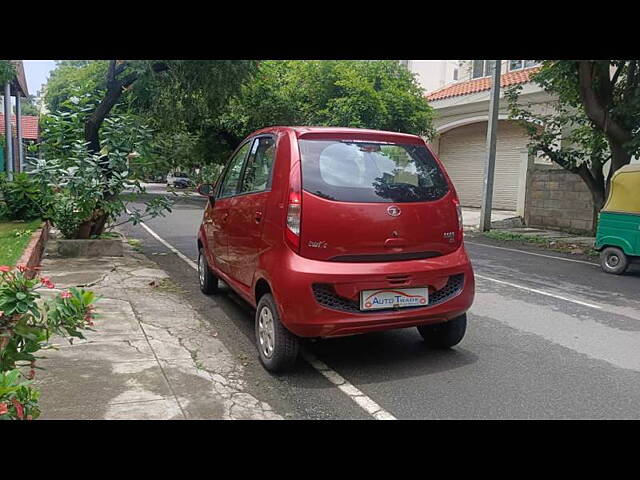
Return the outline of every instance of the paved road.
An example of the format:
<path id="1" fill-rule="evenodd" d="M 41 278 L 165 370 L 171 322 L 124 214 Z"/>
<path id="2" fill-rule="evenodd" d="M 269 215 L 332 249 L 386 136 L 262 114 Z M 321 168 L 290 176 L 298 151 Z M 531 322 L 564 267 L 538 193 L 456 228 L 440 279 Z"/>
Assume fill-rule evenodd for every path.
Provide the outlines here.
<path id="1" fill-rule="evenodd" d="M 566 260 L 573 257 L 553 253 L 550 259 L 545 252 L 532 246 L 530 252 L 506 250 L 483 238 L 471 237 L 466 242 L 477 276 L 477 297 L 469 315 L 467 336 L 456 348 L 445 352 L 428 350 L 414 328 L 314 342 L 306 346 L 311 352 L 398 419 L 579 419 L 640 418 L 640 268 L 622 277 L 606 275 L 594 264 Z M 210 298 L 199 293 L 195 271 L 140 227 L 126 226 L 127 235 L 143 240 L 143 250 L 187 290 L 188 300 L 218 328 L 219 336 L 232 352 L 245 361 L 254 395 L 272 404 L 276 410 L 290 418 L 333 419 L 370 419 L 369 415 L 303 360 L 292 374 L 273 377 L 260 367 L 253 344 L 253 311 L 230 291 Z M 202 216 L 203 203 L 193 199 L 178 203 L 171 215 L 146 222 L 148 226 L 187 257 L 196 259 L 195 235 Z"/>

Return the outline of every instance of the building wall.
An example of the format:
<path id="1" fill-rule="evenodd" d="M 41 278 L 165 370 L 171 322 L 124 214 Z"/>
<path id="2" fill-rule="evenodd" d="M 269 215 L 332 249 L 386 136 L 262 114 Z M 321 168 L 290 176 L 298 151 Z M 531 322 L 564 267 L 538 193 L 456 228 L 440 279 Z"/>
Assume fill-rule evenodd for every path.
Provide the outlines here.
<path id="1" fill-rule="evenodd" d="M 417 80 L 427 94 L 458 80 L 454 80 L 454 73 L 456 69 L 459 69 L 457 60 L 407 60 L 407 68 L 417 75 Z"/>
<path id="2" fill-rule="evenodd" d="M 589 233 L 593 226 L 593 203 L 591 194 L 587 187 L 579 176 L 558 167 L 542 165 L 531 163 L 528 172 L 526 196 L 525 223 L 528 226 L 566 229 Z"/>

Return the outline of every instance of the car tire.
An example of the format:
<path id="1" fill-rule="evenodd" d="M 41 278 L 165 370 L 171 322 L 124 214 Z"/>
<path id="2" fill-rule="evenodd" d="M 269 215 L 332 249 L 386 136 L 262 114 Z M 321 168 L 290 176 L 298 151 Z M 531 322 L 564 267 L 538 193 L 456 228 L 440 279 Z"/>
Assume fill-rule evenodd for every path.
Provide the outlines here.
<path id="1" fill-rule="evenodd" d="M 428 347 L 440 349 L 448 349 L 458 344 L 463 338 L 466 332 L 467 318 L 465 313 L 463 315 L 442 323 L 418 326 L 417 328 L 420 334 L 423 338 Z"/>
<path id="2" fill-rule="evenodd" d="M 623 274 L 626 270 L 629 264 L 629 259 L 621 249 L 616 247 L 607 247 L 601 251 L 600 256 L 601 267 L 604 272 L 618 275 Z"/>
<path id="3" fill-rule="evenodd" d="M 297 358 L 299 346 L 299 341 L 297 337 L 287 330 L 281 322 L 272 294 L 264 294 L 260 299 L 256 310 L 255 321 L 255 327 L 256 345 L 258 349 L 260 361 L 266 370 L 275 373 L 287 371 L 293 367 Z"/>
<path id="4" fill-rule="evenodd" d="M 198 272 L 200 288 L 204 294 L 212 294 L 218 292 L 218 277 L 213 273 L 208 265 L 208 262 L 203 247 L 200 247 L 198 261 Z"/>

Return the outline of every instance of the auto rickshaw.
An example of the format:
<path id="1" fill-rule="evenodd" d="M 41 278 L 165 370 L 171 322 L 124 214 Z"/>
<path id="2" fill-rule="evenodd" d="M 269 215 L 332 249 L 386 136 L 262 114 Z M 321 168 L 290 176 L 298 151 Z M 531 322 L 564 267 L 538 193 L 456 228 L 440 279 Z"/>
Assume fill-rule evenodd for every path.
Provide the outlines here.
<path id="1" fill-rule="evenodd" d="M 600 251 L 601 266 L 604 272 L 615 274 L 621 274 L 625 272 L 630 263 L 640 261 L 640 164 L 634 164 L 625 166 L 616 171 L 611 180 L 610 190 L 608 200 L 600 213 L 595 246 L 596 250 Z"/>

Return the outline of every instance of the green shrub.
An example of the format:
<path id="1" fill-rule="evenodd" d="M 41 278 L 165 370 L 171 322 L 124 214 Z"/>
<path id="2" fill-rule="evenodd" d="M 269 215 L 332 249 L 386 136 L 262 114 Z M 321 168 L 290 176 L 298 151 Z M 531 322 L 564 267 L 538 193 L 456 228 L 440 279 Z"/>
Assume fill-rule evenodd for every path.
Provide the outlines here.
<path id="1" fill-rule="evenodd" d="M 0 182 L 0 192 L 3 198 L 3 204 L 0 210 L 4 216 L 11 220 L 31 220 L 42 216 L 42 212 L 41 208 L 42 198 L 38 184 L 25 173 L 16 173 L 13 181 L 8 181 L 4 175 Z"/>

